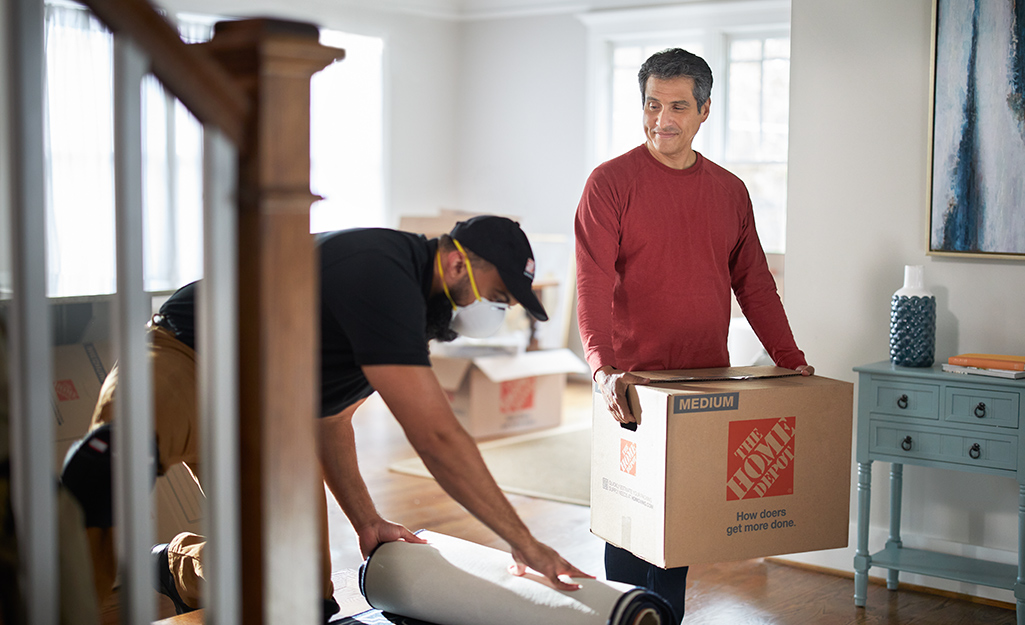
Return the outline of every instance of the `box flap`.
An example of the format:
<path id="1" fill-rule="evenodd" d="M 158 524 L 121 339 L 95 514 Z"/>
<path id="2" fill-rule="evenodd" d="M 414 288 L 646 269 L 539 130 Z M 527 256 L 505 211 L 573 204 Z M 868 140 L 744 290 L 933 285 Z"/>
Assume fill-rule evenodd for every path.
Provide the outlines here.
<path id="1" fill-rule="evenodd" d="M 801 376 L 800 372 L 790 369 L 772 366 L 750 366 L 748 367 L 729 367 L 700 369 L 655 371 L 634 373 L 651 379 L 653 384 L 688 382 L 745 380 Z"/>
<path id="2" fill-rule="evenodd" d="M 580 373 L 587 373 L 588 369 L 585 363 L 570 350 L 563 348 L 558 349 L 527 352 L 513 356 L 490 356 L 474 358 L 473 362 L 492 382 L 500 382 L 528 377 L 575 372 Z"/>
<path id="3" fill-rule="evenodd" d="M 431 356 L 432 368 L 442 388 L 453 392 L 458 390 L 472 362 L 469 358 L 459 358 L 439 357 Z"/>

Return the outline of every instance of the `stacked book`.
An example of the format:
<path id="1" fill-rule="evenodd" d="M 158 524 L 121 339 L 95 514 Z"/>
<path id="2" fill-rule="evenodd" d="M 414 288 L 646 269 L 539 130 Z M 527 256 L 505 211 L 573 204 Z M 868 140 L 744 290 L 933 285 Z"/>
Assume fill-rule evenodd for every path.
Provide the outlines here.
<path id="1" fill-rule="evenodd" d="M 947 364 L 942 364 L 942 369 L 949 372 L 982 375 L 1014 379 L 1025 378 L 1025 356 L 967 353 L 949 357 Z"/>

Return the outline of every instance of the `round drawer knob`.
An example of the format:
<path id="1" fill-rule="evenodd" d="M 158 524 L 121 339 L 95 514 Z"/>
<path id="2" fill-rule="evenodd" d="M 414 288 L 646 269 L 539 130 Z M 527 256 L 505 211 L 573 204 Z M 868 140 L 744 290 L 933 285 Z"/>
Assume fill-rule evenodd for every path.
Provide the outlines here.
<path id="1" fill-rule="evenodd" d="M 912 448 L 912 437 L 909 435 L 902 440 L 901 445 L 902 449 L 909 452 Z"/>
<path id="2" fill-rule="evenodd" d="M 984 418 L 986 415 L 986 404 L 983 402 L 979 402 L 977 406 L 975 407 L 974 411 L 974 415 L 978 418 Z"/>
<path id="3" fill-rule="evenodd" d="M 969 456 L 973 459 L 979 459 L 981 456 L 981 449 L 979 444 L 975 443 L 969 450 Z"/>
<path id="4" fill-rule="evenodd" d="M 908 406 L 908 398 L 907 394 L 902 394 L 900 398 L 898 398 L 897 402 L 897 406 L 901 409 L 906 409 Z"/>

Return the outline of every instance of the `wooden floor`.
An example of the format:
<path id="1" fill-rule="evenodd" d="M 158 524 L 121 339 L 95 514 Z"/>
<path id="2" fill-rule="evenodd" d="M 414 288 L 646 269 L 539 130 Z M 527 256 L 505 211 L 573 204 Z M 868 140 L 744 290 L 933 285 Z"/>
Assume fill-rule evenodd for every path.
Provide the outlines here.
<path id="1" fill-rule="evenodd" d="M 870 583 L 867 608 L 853 606 L 853 578 L 810 571 L 769 558 L 749 561 L 693 566 L 689 575 L 685 623 L 715 625 L 922 625 L 1015 624 L 1013 609 L 911 590 L 888 591 L 883 583 Z M 412 529 L 426 528 L 506 550 L 508 546 L 445 495 L 433 480 L 388 472 L 388 463 L 415 455 L 392 416 L 375 396 L 356 414 L 355 423 L 361 469 L 381 514 Z M 599 577 L 603 576 L 603 541 L 590 534 L 588 508 L 510 494 L 510 499 L 534 534 L 580 568 Z M 360 561 L 351 527 L 332 500 L 330 506 L 332 557 L 337 587 L 345 583 Z M 590 419 L 590 386 L 570 383 L 566 396 L 564 420 Z M 344 587 L 335 597 L 347 597 Z"/>
<path id="2" fill-rule="evenodd" d="M 907 589 L 892 593 L 879 583 L 870 584 L 867 608 L 853 606 L 853 578 L 802 569 L 769 558 L 749 561 L 693 566 L 688 578 L 686 625 L 924 625 L 1015 624 L 1015 612 L 1011 609 Z M 360 409 L 355 419 L 360 467 L 381 514 L 414 530 L 426 528 L 505 550 L 508 546 L 445 495 L 433 480 L 388 472 L 389 462 L 414 455 L 397 424 L 376 396 Z M 584 571 L 603 577 L 603 542 L 589 533 L 588 511 L 585 507 L 511 495 L 510 499 L 535 535 Z M 361 562 L 353 531 L 334 501 L 329 501 L 333 577 L 343 616 L 355 614 L 367 608 L 355 587 L 355 572 Z M 590 388 L 583 384 L 571 384 L 567 392 L 565 420 L 589 419 Z M 166 621 L 178 625 L 200 621 L 179 618 Z"/>

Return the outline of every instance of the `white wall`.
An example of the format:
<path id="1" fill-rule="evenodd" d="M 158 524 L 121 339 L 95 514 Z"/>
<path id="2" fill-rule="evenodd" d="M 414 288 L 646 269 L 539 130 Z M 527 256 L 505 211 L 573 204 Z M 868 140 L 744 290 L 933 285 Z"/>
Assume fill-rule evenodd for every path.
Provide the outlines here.
<path id="1" fill-rule="evenodd" d="M 793 0 L 788 232 L 786 305 L 797 339 L 820 374 L 854 382 L 853 366 L 883 360 L 888 356 L 889 299 L 902 284 L 904 264 L 924 264 L 927 286 L 937 295 L 937 359 L 963 351 L 1025 353 L 1025 337 L 1016 318 L 1025 307 L 1025 264 L 1010 261 L 960 260 L 926 256 L 929 80 L 932 0 L 861 0 Z M 904 545 L 1017 563 L 1017 484 L 1011 479 L 906 466 L 904 477 Z M 879 550 L 887 537 L 889 464 L 874 464 L 871 551 Z M 856 477 L 852 463 L 851 546 L 847 549 L 794 558 L 851 571 L 855 540 L 853 524 L 857 517 Z M 1012 593 L 911 575 L 901 577 L 912 583 L 1012 601 Z"/>
<path id="2" fill-rule="evenodd" d="M 585 155 L 587 34 L 584 25 L 571 14 L 466 22 L 461 29 L 457 125 L 457 169 L 458 209 L 522 216 L 526 231 L 571 235 L 573 215 L 588 172 Z"/>
<path id="3" fill-rule="evenodd" d="M 460 27 L 456 128 L 456 209 L 517 216 L 531 239 L 540 279 L 557 282 L 559 287 L 543 291 L 550 321 L 539 326 L 541 346 L 562 346 L 576 331 L 572 316 L 573 294 L 570 272 L 573 249 L 572 226 L 575 209 L 588 173 L 586 158 L 586 94 L 587 34 L 583 24 L 569 12 L 555 15 L 464 21 Z"/>

